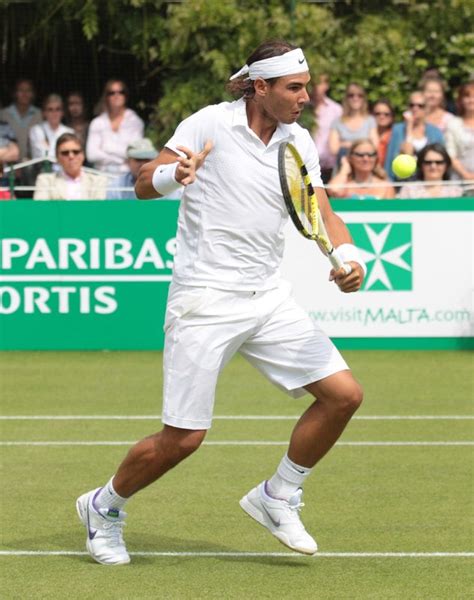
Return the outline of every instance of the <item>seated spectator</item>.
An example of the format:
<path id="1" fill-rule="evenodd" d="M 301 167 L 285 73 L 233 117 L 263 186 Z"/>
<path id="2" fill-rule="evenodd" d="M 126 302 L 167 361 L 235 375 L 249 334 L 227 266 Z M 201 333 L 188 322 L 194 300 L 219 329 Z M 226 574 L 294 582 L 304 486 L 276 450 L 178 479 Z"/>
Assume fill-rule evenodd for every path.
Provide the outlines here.
<path id="1" fill-rule="evenodd" d="M 130 145 L 127 149 L 127 163 L 129 167 L 129 172 L 113 180 L 109 187 L 107 195 L 107 199 L 136 199 L 134 188 L 140 168 L 146 163 L 157 157 L 158 153 L 149 138 L 143 138 Z M 122 188 L 132 188 L 132 191 L 126 191 Z"/>
<path id="2" fill-rule="evenodd" d="M 74 91 L 69 93 L 66 99 L 66 103 L 65 124 L 71 128 L 81 141 L 83 147 L 85 147 L 89 125 L 89 121 L 87 117 L 84 98 L 81 92 Z"/>
<path id="3" fill-rule="evenodd" d="M 474 180 L 474 80 L 461 86 L 458 91 L 457 104 L 458 117 L 454 117 L 448 125 L 446 133 L 446 147 L 452 161 L 452 179 Z"/>
<path id="4" fill-rule="evenodd" d="M 40 109 L 33 105 L 35 93 L 32 81 L 28 79 L 19 79 L 15 84 L 13 96 L 13 103 L 0 111 L 0 120 L 7 122 L 13 131 L 19 147 L 20 153 L 19 160 L 26 160 L 31 157 L 31 153 L 29 145 L 29 133 L 32 126 L 41 123 L 42 117 Z"/>
<path id="5" fill-rule="evenodd" d="M 399 198 L 435 198 L 458 197 L 464 195 L 461 186 L 455 185 L 448 185 L 442 182 L 450 179 L 451 160 L 444 146 L 438 143 L 434 143 L 426 146 L 422 149 L 418 157 L 418 164 L 416 177 L 418 181 L 425 182 L 425 185 L 417 185 L 413 183 L 407 183 L 401 187 Z"/>
<path id="6" fill-rule="evenodd" d="M 409 110 L 404 113 L 404 122 L 395 124 L 392 130 L 392 135 L 388 146 L 385 164 L 385 169 L 391 179 L 396 181 L 396 177 L 391 166 L 394 158 L 401 153 L 416 155 L 428 144 L 437 143 L 444 144 L 444 138 L 440 129 L 430 123 L 426 123 L 425 115 L 426 109 L 424 96 L 422 92 L 417 91 L 410 95 L 409 106 Z"/>
<path id="7" fill-rule="evenodd" d="M 30 131 L 29 137 L 31 148 L 32 158 L 47 158 L 54 160 L 56 153 L 56 143 L 59 137 L 66 133 L 73 133 L 72 129 L 63 125 L 62 120 L 64 114 L 63 101 L 60 95 L 56 94 L 49 94 L 43 102 L 43 113 L 44 121 L 32 127 Z"/>
<path id="8" fill-rule="evenodd" d="M 98 169 L 106 172 L 119 174 L 128 172 L 126 151 L 129 145 L 138 139 L 143 139 L 144 123 L 133 110 L 127 108 L 128 90 L 124 82 L 119 80 L 109 80 L 105 85 L 101 103 L 104 111 L 91 122 L 86 147 L 87 160 Z"/>
<path id="9" fill-rule="evenodd" d="M 362 139 L 370 139 L 377 148 L 378 142 L 378 138 L 375 119 L 369 113 L 366 93 L 363 87 L 356 83 L 351 83 L 347 87 L 343 103 L 343 112 L 341 117 L 337 118 L 331 125 L 329 140 L 329 147 L 331 152 L 336 158 L 336 165 L 339 166 L 341 158 L 348 153 L 349 149 L 354 141 Z"/>
<path id="10" fill-rule="evenodd" d="M 378 161 L 380 165 L 384 165 L 388 146 L 391 137 L 394 118 L 394 110 L 390 102 L 385 99 L 378 99 L 375 103 L 372 110 L 372 114 L 375 119 L 377 127 L 377 131 L 379 142 L 377 147 Z"/>
<path id="11" fill-rule="evenodd" d="M 329 180 L 336 163 L 336 157 L 331 152 L 329 148 L 329 135 L 332 122 L 336 119 L 342 116 L 342 106 L 327 96 L 329 89 L 329 77 L 325 74 L 321 74 L 312 89 L 312 101 L 314 108 L 316 123 L 313 138 L 318 152 L 322 178 L 325 183 Z"/>
<path id="12" fill-rule="evenodd" d="M 39 175 L 36 181 L 36 188 L 34 194 L 34 200 L 101 200 L 106 198 L 107 178 L 98 174 L 88 173 L 83 170 L 83 164 L 85 159 L 84 150 L 80 140 L 75 133 L 65 133 L 57 140 L 56 149 L 57 160 L 61 171 L 53 173 L 44 173 Z"/>
<path id="13" fill-rule="evenodd" d="M 0 120 L 0 164 L 19 161 L 20 152 L 15 135 L 11 127 L 6 121 Z"/>
<path id="14" fill-rule="evenodd" d="M 425 77 L 422 81 L 421 90 L 424 95 L 426 106 L 426 122 L 438 127 L 444 135 L 448 125 L 454 115 L 446 110 L 445 83 L 440 77 Z"/>
<path id="15" fill-rule="evenodd" d="M 376 147 L 370 139 L 361 139 L 353 143 L 349 150 L 349 154 L 341 159 L 341 166 L 338 173 L 328 182 L 328 192 L 330 196 L 338 198 L 377 199 L 395 198 L 395 192 L 384 171 L 378 164 Z"/>

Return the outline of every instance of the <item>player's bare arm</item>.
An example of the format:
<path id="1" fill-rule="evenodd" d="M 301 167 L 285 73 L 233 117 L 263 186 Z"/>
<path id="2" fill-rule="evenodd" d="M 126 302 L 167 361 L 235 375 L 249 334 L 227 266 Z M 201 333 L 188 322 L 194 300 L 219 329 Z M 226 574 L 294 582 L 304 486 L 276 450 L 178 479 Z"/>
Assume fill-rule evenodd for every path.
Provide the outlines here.
<path id="1" fill-rule="evenodd" d="M 336 248 L 343 244 L 353 244 L 353 241 L 345 224 L 341 218 L 335 213 L 330 205 L 326 192 L 323 188 L 315 188 L 315 193 L 317 197 L 321 213 L 329 235 L 333 242 Z M 352 261 L 348 261 L 352 268 L 351 273 L 347 274 L 342 268 L 337 271 L 331 270 L 330 276 L 330 280 L 334 280 L 340 290 L 346 293 L 358 291 L 363 283 L 364 275 L 364 271 L 359 263 Z"/>
<path id="2" fill-rule="evenodd" d="M 156 159 L 147 163 L 140 169 L 135 188 L 136 195 L 140 199 L 147 199 L 158 198 L 162 196 L 153 185 L 153 176 L 157 168 L 161 165 L 171 165 L 178 163 L 173 176 L 177 184 L 185 186 L 192 184 L 195 180 L 197 170 L 201 167 L 212 148 L 212 143 L 209 139 L 205 144 L 204 148 L 199 152 L 194 152 L 188 148 L 180 146 L 177 149 L 185 155 L 180 155 L 168 148 L 164 148 L 160 153 Z"/>

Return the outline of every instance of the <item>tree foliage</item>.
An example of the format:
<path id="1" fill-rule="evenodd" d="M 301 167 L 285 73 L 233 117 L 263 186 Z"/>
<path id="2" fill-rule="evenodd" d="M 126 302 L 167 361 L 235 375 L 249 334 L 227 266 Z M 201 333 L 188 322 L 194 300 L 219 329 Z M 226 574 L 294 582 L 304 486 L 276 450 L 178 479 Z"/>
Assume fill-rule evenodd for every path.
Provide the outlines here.
<path id="1" fill-rule="evenodd" d="M 156 142 L 163 143 L 180 120 L 204 105 L 220 101 L 226 97 L 224 89 L 229 75 L 240 67 L 251 52 L 263 39 L 283 38 L 303 47 L 314 76 L 323 72 L 331 74 L 333 98 L 340 99 L 347 82 L 356 81 L 366 87 L 371 102 L 382 96 L 389 98 L 399 112 L 404 108 L 408 93 L 416 87 L 426 67 L 435 66 L 446 79 L 451 90 L 474 75 L 474 35 L 470 26 L 473 21 L 474 5 L 472 0 L 352 0 L 324 5 L 302 0 L 190 0 L 186 1 L 144 0 L 43 0 L 25 4 L 25 10 L 30 13 L 30 23 L 18 36 L 18 51 L 29 54 L 48 42 L 52 46 L 59 41 L 68 27 L 78 26 L 86 43 L 101 52 L 132 57 L 140 66 L 139 97 L 154 98 L 151 130 Z M 121 75 L 127 80 L 127 71 Z"/>

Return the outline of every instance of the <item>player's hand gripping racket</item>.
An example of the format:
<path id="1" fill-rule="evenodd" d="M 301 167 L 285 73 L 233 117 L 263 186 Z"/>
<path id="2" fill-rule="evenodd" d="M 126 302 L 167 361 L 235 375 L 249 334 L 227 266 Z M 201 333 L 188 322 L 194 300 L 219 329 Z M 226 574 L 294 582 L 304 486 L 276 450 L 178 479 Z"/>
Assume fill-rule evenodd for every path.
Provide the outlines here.
<path id="1" fill-rule="evenodd" d="M 318 206 L 318 202 L 306 167 L 296 148 L 290 142 L 282 142 L 279 147 L 278 163 L 280 183 L 285 203 L 290 216 L 295 226 L 303 236 L 316 242 L 321 250 L 329 259 L 334 269 L 343 268 L 348 275 L 352 269 L 349 264 L 344 263 L 338 255 L 329 238 Z"/>

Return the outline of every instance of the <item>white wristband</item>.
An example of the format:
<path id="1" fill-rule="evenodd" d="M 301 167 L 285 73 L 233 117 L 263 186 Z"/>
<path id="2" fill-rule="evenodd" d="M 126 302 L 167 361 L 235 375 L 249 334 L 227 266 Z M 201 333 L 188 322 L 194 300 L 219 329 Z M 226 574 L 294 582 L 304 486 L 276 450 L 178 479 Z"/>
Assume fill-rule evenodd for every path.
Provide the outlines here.
<path id="1" fill-rule="evenodd" d="M 346 263 L 351 261 L 356 262 L 360 265 L 364 272 L 364 277 L 367 272 L 367 268 L 359 250 L 355 245 L 349 243 L 345 243 L 337 247 L 337 252 L 342 261 Z"/>
<path id="2" fill-rule="evenodd" d="M 178 162 L 158 165 L 153 174 L 152 179 L 152 184 L 155 190 L 162 196 L 167 196 L 181 187 L 180 183 L 175 180 L 175 175 L 178 164 Z"/>

